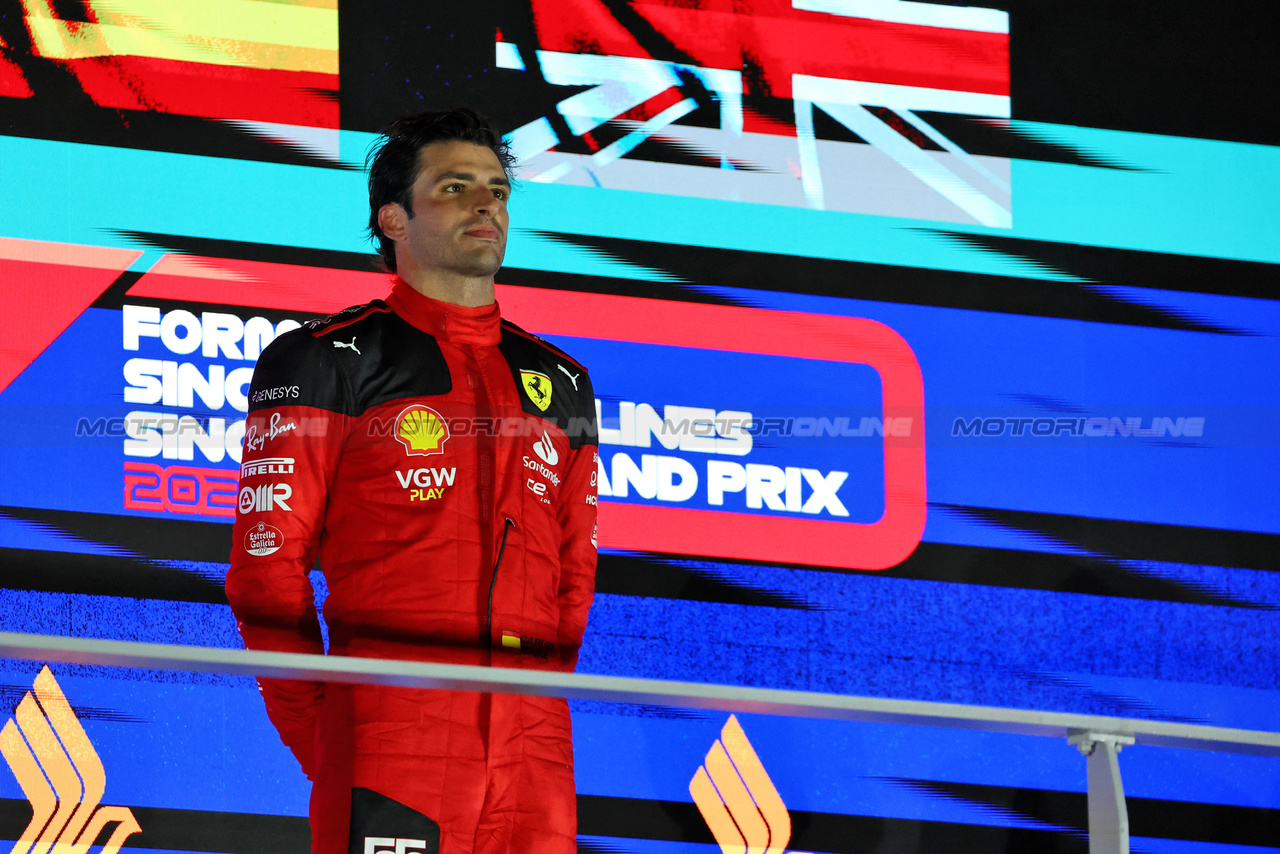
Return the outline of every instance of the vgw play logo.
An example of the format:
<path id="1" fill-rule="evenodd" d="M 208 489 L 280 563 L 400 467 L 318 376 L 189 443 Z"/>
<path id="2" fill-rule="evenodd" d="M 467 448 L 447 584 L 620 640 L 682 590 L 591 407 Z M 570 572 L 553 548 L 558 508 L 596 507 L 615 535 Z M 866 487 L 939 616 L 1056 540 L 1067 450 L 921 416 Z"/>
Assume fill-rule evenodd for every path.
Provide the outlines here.
<path id="1" fill-rule="evenodd" d="M 731 715 L 688 786 L 691 796 L 724 854 L 782 854 L 790 840 L 791 824 L 789 813 L 777 790 L 735 716 Z"/>
<path id="2" fill-rule="evenodd" d="M 105 772 L 102 762 L 48 666 L 44 667 L 0 733 L 0 751 L 32 807 L 32 819 L 11 850 L 12 854 L 85 854 L 110 823 L 116 827 L 101 849 L 102 854 L 116 854 L 128 837 L 142 830 L 128 807 L 99 806 L 105 790 Z"/>

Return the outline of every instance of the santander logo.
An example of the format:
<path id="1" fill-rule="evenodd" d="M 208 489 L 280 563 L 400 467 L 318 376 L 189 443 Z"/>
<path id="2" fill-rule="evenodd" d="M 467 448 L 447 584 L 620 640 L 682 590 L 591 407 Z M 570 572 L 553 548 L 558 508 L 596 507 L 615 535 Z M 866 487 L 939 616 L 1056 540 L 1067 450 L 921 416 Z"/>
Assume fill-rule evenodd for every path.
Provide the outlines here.
<path id="1" fill-rule="evenodd" d="M 534 452 L 549 466 L 554 466 L 558 463 L 559 459 L 558 453 L 547 432 L 544 430 L 542 439 L 534 443 Z"/>

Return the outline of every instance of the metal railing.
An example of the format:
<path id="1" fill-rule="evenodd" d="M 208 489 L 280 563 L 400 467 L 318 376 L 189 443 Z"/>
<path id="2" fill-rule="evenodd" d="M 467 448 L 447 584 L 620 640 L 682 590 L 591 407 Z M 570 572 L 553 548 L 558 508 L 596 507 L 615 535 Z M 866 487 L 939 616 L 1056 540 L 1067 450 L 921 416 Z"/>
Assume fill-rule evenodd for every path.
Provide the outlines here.
<path id="1" fill-rule="evenodd" d="M 724 685 L 676 681 L 379 659 L 252 651 L 0 632 L 0 657 L 81 664 L 248 675 L 278 678 L 559 697 L 750 713 L 949 728 L 1061 738 L 1078 747 L 1087 758 L 1090 854 L 1129 854 L 1129 827 L 1117 754 L 1123 746 L 1135 744 L 1280 757 L 1280 733 L 1162 721 Z"/>

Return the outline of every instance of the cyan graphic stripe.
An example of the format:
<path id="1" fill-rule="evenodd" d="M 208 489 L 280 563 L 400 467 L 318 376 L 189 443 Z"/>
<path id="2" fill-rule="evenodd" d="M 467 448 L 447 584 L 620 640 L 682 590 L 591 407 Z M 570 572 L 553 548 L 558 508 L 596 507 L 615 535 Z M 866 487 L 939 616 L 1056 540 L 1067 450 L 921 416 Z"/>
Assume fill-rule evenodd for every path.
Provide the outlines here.
<path id="1" fill-rule="evenodd" d="M 119 246 L 103 229 L 127 229 L 360 252 L 371 249 L 363 236 L 366 200 L 364 178 L 359 172 L 7 137 L 0 137 L 0 157 L 22 169 L 0 211 L 0 235 Z M 1019 122 L 1019 128 L 1065 143 L 1082 146 L 1145 172 L 1014 160 L 1014 229 L 969 227 L 967 231 L 1153 251 L 1208 255 L 1280 263 L 1280 244 L 1272 239 L 1280 220 L 1280 152 L 1274 147 Z M 520 228 L 575 233 L 1032 278 L 1062 278 L 1029 264 L 960 246 L 917 231 L 931 222 L 646 193 L 527 183 L 513 199 L 513 215 Z M 521 231 L 513 231 L 507 263 L 524 268 L 580 272 L 596 263 Z M 74 190 L 65 217 L 48 217 L 49 191 L 62 186 Z M 343 133 L 344 159 L 356 163 L 372 136 Z M 614 270 L 609 274 L 646 279 L 644 272 Z"/>

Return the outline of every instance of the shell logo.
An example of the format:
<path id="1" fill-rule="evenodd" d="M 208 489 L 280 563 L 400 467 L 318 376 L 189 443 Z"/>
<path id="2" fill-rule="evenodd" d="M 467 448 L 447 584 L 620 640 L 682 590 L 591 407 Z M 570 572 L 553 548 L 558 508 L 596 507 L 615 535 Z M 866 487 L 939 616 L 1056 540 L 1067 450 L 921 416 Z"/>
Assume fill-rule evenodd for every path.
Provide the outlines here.
<path id="1" fill-rule="evenodd" d="M 443 453 L 443 445 L 449 437 L 449 430 L 443 417 L 432 408 L 422 405 L 410 405 L 397 416 L 395 437 L 404 447 L 408 456 L 421 455 L 426 456 Z"/>
<path id="2" fill-rule="evenodd" d="M 116 854 L 128 837 L 142 830 L 128 807 L 99 805 L 106 785 L 104 765 L 48 666 L 44 667 L 0 733 L 0 751 L 32 807 L 32 819 L 13 847 L 13 852 L 65 852 L 79 854 L 86 852 L 108 825 L 114 823 L 114 830 L 101 849 L 102 854 Z"/>

